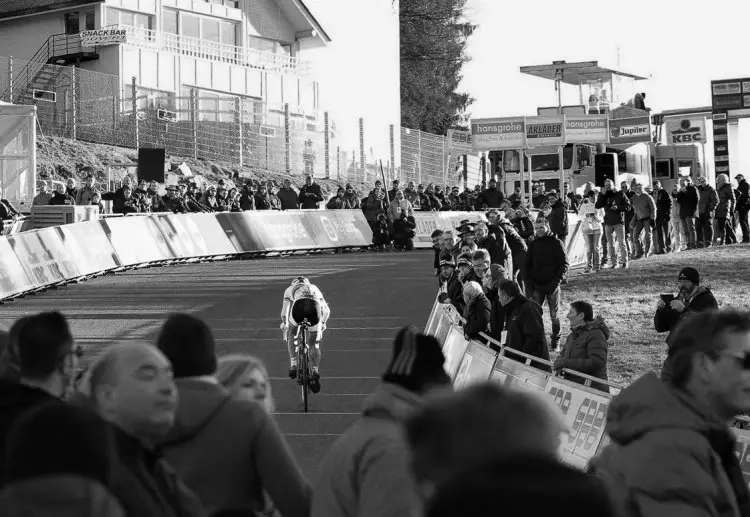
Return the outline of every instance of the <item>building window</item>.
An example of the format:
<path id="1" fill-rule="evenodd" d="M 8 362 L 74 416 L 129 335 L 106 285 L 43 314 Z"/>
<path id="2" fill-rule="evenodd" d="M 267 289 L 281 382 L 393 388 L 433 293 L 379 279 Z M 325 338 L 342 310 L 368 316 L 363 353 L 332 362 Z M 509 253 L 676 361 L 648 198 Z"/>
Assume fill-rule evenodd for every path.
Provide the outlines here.
<path id="1" fill-rule="evenodd" d="M 190 14 L 182 13 L 180 27 L 179 31 L 181 35 L 186 37 L 199 39 L 201 37 L 200 30 L 200 17 Z"/>
<path id="2" fill-rule="evenodd" d="M 154 17 L 150 15 L 144 14 L 119 9 L 107 8 L 106 21 L 107 25 L 114 25 L 134 27 L 147 30 L 153 30 L 154 26 Z"/>
<path id="3" fill-rule="evenodd" d="M 239 41 L 238 34 L 238 24 L 230 22 L 222 21 L 221 24 L 221 42 L 228 45 L 238 46 Z"/>
<path id="4" fill-rule="evenodd" d="M 204 0 L 208 3 L 211 3 L 228 7 L 237 8 L 239 8 L 240 0 Z"/>
<path id="5" fill-rule="evenodd" d="M 218 19 L 208 18 L 201 18 L 202 32 L 202 39 L 208 41 L 217 43 L 221 43 L 220 24 Z"/>
<path id="6" fill-rule="evenodd" d="M 173 10 L 164 9 L 162 14 L 163 22 L 163 32 L 170 34 L 178 34 L 178 12 Z"/>
<path id="7" fill-rule="evenodd" d="M 79 12 L 75 12 L 71 13 L 66 13 L 64 17 L 65 25 L 65 33 L 69 35 L 76 34 L 80 33 L 80 17 Z"/>

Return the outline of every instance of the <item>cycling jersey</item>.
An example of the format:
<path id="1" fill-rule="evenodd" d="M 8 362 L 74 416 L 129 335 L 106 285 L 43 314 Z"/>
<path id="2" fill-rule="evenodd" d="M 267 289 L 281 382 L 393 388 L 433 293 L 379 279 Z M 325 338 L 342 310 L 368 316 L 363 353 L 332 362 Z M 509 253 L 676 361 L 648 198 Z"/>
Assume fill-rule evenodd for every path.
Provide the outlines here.
<path id="1" fill-rule="evenodd" d="M 290 326 L 297 326 L 303 319 L 307 319 L 311 326 L 311 330 L 323 330 L 330 315 L 330 309 L 321 291 L 315 285 L 301 283 L 288 287 L 284 294 L 281 317 L 287 321 Z"/>

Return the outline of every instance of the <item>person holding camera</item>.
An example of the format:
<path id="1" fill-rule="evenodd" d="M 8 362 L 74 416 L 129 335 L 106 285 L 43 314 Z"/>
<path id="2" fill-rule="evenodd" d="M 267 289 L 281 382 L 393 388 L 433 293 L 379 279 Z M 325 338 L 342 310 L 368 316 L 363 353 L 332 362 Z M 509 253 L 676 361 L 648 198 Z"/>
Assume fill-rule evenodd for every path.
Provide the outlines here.
<path id="1" fill-rule="evenodd" d="M 692 267 L 685 267 L 680 272 L 677 283 L 679 290 L 677 294 L 661 294 L 657 303 L 657 307 L 654 318 L 654 327 L 657 332 L 668 332 L 666 339 L 668 350 L 661 374 L 661 380 L 668 381 L 671 376 L 672 362 L 676 346 L 672 338 L 674 331 L 679 323 L 690 318 L 697 313 L 709 310 L 718 309 L 718 303 L 710 289 L 700 285 L 700 276 L 698 270 Z"/>
<path id="2" fill-rule="evenodd" d="M 623 192 L 615 190 L 614 182 L 609 179 L 605 181 L 603 189 L 596 202 L 595 208 L 600 209 L 604 209 L 604 226 L 605 236 L 608 247 L 608 254 L 612 268 L 617 267 L 618 257 L 617 251 L 619 250 L 620 265 L 624 268 L 628 268 L 628 247 L 626 242 L 625 219 L 626 214 L 631 208 L 631 204 L 627 195 Z M 619 247 L 615 248 L 615 238 Z"/>

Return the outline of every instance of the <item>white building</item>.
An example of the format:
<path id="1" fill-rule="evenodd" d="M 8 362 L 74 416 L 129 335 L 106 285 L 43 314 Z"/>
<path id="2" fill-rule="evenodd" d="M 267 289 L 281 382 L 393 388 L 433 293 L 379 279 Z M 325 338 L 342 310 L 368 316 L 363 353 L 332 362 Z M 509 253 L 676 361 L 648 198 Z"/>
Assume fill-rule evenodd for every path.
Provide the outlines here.
<path id="1" fill-rule="evenodd" d="M 44 82 L 51 79 L 40 74 L 44 64 L 75 65 L 82 69 L 119 76 L 124 88 L 135 77 L 140 89 L 177 97 L 187 97 L 191 88 L 197 89 L 202 110 L 218 97 L 236 96 L 259 100 L 276 110 L 287 102 L 293 114 L 311 113 L 318 109 L 318 85 L 306 76 L 305 51 L 326 45 L 331 40 L 301 0 L 0 0 L 0 55 L 33 62 L 25 74 L 19 65 L 14 66 L 16 90 L 27 76 L 25 88 L 44 90 Z M 127 39 L 124 43 L 88 48 L 81 46 L 80 31 L 116 26 L 126 29 Z"/>

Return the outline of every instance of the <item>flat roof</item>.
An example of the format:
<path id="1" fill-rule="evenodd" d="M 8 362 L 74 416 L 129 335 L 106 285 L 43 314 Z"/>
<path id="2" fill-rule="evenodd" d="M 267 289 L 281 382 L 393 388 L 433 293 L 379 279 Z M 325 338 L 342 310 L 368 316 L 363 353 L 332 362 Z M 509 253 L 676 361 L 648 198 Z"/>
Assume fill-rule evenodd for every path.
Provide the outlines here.
<path id="1" fill-rule="evenodd" d="M 556 70 L 560 69 L 564 69 L 562 82 L 570 85 L 579 86 L 581 76 L 603 74 L 612 74 L 632 78 L 636 80 L 645 80 L 648 78 L 600 66 L 597 61 L 592 61 L 568 63 L 561 61 L 550 64 L 529 66 L 524 66 L 519 69 L 521 73 L 545 79 L 555 81 Z"/>
<path id="2" fill-rule="evenodd" d="M 100 3 L 104 0 L 0 0 L 0 20 L 9 18 L 37 14 L 45 12 L 93 4 Z"/>

